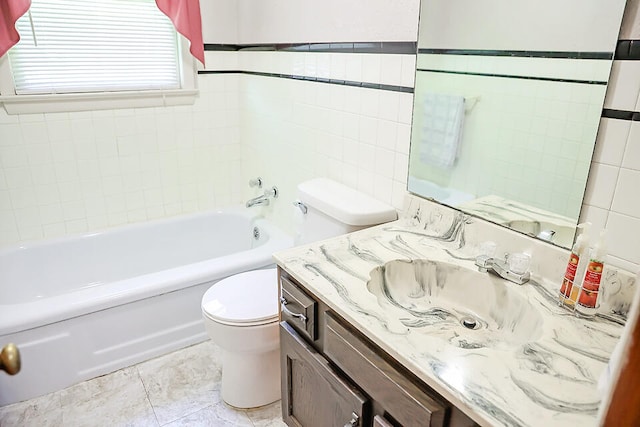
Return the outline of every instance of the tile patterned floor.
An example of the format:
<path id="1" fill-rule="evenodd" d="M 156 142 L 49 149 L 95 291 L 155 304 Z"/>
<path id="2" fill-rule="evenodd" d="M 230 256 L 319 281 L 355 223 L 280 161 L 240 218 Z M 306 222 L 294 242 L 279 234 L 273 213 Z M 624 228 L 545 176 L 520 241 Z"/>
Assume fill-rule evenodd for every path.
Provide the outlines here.
<path id="1" fill-rule="evenodd" d="M 127 426 L 138 427 L 180 426 L 253 427 L 286 427 L 281 418 L 280 401 L 264 407 L 248 410 L 240 410 L 230 407 L 223 402 L 220 395 L 221 366 L 218 347 L 209 341 L 105 375 L 35 399 L 0 408 L 0 427 L 59 427 Z"/>

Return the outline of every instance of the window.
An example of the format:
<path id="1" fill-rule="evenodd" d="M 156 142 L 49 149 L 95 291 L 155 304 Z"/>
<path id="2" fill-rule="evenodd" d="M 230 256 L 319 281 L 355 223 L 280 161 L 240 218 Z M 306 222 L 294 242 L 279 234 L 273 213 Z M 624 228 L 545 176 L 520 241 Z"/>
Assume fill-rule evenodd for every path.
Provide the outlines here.
<path id="1" fill-rule="evenodd" d="M 0 98 L 8 112 L 65 111 L 89 109 L 192 103 L 195 93 L 194 62 L 186 49 L 182 49 L 181 42 L 170 20 L 158 9 L 154 0 L 33 0 L 30 10 L 34 28 L 27 13 L 17 21 L 17 27 L 22 39 L 0 61 Z"/>

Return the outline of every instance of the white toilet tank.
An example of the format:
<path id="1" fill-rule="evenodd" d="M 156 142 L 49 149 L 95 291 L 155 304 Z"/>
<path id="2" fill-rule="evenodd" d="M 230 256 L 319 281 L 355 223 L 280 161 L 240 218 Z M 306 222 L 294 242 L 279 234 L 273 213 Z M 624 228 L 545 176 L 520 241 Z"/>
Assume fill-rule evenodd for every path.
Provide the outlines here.
<path id="1" fill-rule="evenodd" d="M 298 198 L 307 208 L 307 214 L 302 214 L 301 210 L 296 207 L 296 245 L 308 243 L 355 231 L 397 219 L 397 213 L 394 208 L 374 198 L 344 185 L 326 178 L 317 178 L 298 184 Z"/>

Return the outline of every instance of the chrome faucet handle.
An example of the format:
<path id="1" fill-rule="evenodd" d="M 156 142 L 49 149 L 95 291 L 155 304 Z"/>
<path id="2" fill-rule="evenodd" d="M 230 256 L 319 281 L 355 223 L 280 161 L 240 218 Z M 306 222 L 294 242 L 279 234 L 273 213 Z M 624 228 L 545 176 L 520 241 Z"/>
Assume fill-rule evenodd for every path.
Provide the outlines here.
<path id="1" fill-rule="evenodd" d="M 264 196 L 269 197 L 277 198 L 278 196 L 278 191 L 277 187 L 274 186 L 270 188 L 265 190 L 264 192 Z"/>
<path id="2" fill-rule="evenodd" d="M 507 264 L 509 271 L 516 274 L 521 275 L 528 273 L 531 261 L 531 256 L 526 253 L 512 253 L 505 256 L 505 260 Z"/>
<path id="3" fill-rule="evenodd" d="M 255 177 L 257 178 L 251 179 L 249 181 L 249 186 L 251 187 L 255 187 L 262 188 L 263 184 L 263 182 L 261 178 L 259 177 Z"/>

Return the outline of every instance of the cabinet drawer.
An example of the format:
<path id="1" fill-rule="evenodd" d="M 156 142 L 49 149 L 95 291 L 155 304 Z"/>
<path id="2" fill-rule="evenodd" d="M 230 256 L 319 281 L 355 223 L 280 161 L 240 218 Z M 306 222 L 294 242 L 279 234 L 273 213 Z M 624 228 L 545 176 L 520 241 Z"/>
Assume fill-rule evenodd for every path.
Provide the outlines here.
<path id="1" fill-rule="evenodd" d="M 287 321 L 299 333 L 312 341 L 317 340 L 317 304 L 315 300 L 310 297 L 295 284 L 285 276 L 281 276 L 280 280 L 281 284 L 281 320 Z"/>
<path id="2" fill-rule="evenodd" d="M 281 364 L 282 380 L 281 387 L 283 420 L 290 426 L 314 427 L 337 426 L 341 427 L 346 425 L 363 426 L 369 418 L 369 401 L 360 391 L 334 369 L 329 362 L 302 338 L 295 331 L 287 322 L 280 322 Z"/>
<path id="3" fill-rule="evenodd" d="M 353 381 L 376 402 L 381 402 L 387 412 L 398 422 L 405 427 L 418 426 L 426 426 L 439 427 L 444 425 L 447 411 L 446 404 L 429 396 L 426 392 L 413 383 L 379 354 L 367 343 L 341 324 L 334 315 L 327 313 L 324 340 L 324 353 Z"/>
<path id="4" fill-rule="evenodd" d="M 385 419 L 379 415 L 375 415 L 373 422 L 373 427 L 393 427 L 393 425 Z"/>

